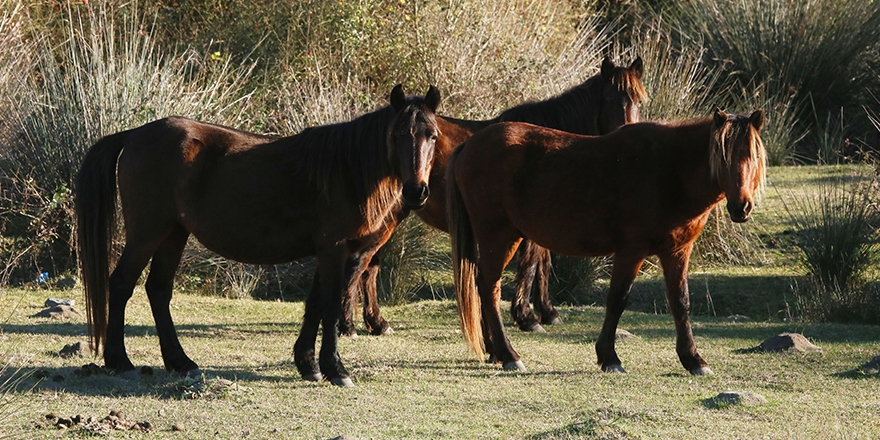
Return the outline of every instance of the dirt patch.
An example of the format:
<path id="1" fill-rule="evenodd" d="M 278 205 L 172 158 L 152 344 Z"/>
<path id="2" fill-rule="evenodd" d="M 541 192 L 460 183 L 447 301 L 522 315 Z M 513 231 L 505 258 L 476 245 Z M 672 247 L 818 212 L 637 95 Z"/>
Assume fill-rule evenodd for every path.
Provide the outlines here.
<path id="1" fill-rule="evenodd" d="M 112 410 L 106 417 L 99 419 L 91 417 L 85 417 L 78 414 L 71 417 L 60 417 L 52 413 L 46 414 L 43 419 L 35 422 L 34 427 L 38 429 L 45 429 L 53 427 L 57 429 L 77 429 L 88 433 L 102 435 L 109 435 L 114 431 L 129 431 L 150 432 L 154 429 L 152 423 L 148 421 L 142 421 L 138 422 L 126 420 L 124 414 L 120 411 Z"/>

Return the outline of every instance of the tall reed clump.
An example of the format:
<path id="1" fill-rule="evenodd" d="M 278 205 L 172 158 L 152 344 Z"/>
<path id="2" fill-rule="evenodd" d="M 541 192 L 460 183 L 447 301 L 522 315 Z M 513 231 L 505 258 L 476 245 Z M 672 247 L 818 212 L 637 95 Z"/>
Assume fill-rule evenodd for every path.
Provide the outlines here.
<path id="1" fill-rule="evenodd" d="M 880 85 L 875 72 L 880 65 L 876 52 L 880 36 L 880 3 L 860 0 L 765 0 L 743 1 L 695 0 L 679 3 L 668 9 L 677 30 L 681 32 L 683 41 L 696 40 L 709 49 L 708 58 L 730 65 L 729 71 L 739 84 L 750 89 L 764 87 L 792 105 L 789 109 L 807 133 L 799 145 L 801 159 L 826 163 L 837 163 L 840 151 L 862 134 L 869 125 L 860 111 L 849 114 L 867 101 L 865 92 Z"/>
<path id="2" fill-rule="evenodd" d="M 877 209 L 878 180 L 867 167 L 854 169 L 848 167 L 842 172 L 825 178 L 814 193 L 804 198 L 789 197 L 785 201 L 786 210 L 791 222 L 796 227 L 796 243 L 801 252 L 801 260 L 810 280 L 810 284 L 796 291 L 798 307 L 803 318 L 811 320 L 849 322 L 854 321 L 877 322 L 880 311 L 880 299 L 869 282 L 868 276 L 880 259 L 880 248 L 878 244 L 878 227 L 880 220 Z"/>
<path id="3" fill-rule="evenodd" d="M 445 298 L 445 294 L 440 292 L 439 285 L 451 282 L 449 267 L 451 263 L 449 254 L 438 249 L 438 243 L 446 238 L 445 234 L 425 224 L 415 216 L 411 215 L 399 225 L 390 239 L 383 248 L 381 256 L 382 264 L 379 276 L 379 298 L 388 304 L 403 304 L 418 296 L 429 294 L 432 299 Z M 437 277 L 436 273 L 443 273 L 447 276 Z"/>
<path id="4" fill-rule="evenodd" d="M 6 188 L 0 199 L 0 209 L 10 213 L 8 232 L 21 238 L 24 246 L 32 248 L 25 273 L 47 271 L 52 276 L 74 269 L 72 217 L 72 183 L 85 150 L 101 136 L 137 126 L 164 116 L 181 115 L 232 125 L 242 125 L 250 96 L 241 86 L 251 73 L 250 66 L 235 66 L 229 61 L 215 61 L 190 50 L 175 54 L 164 54 L 150 36 L 150 24 L 140 13 L 135 3 L 114 6 L 107 2 L 96 6 L 67 4 L 57 12 L 57 32 L 43 34 L 37 23 L 31 23 L 32 33 L 27 37 L 34 42 L 29 51 L 15 54 L 28 60 L 31 68 L 12 73 L 13 91 L 5 90 L 0 100 L 16 99 L 0 124 L 0 170 Z"/>

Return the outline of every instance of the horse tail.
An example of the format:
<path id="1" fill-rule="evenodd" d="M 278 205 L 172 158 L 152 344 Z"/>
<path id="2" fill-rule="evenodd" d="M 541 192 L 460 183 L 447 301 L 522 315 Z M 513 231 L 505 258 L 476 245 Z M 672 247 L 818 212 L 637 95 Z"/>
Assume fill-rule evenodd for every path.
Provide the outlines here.
<path id="1" fill-rule="evenodd" d="M 90 343 L 98 354 L 106 339 L 108 306 L 109 258 L 112 240 L 116 227 L 116 172 L 117 160 L 124 144 L 123 132 L 101 138 L 86 154 L 77 177 L 75 199 L 75 205 L 77 220 L 77 246 L 85 294 Z"/>
<path id="2" fill-rule="evenodd" d="M 451 155 L 448 161 L 446 178 L 447 184 L 447 212 L 452 251 L 452 258 L 457 301 L 462 333 L 470 349 L 482 359 L 485 353 L 485 346 L 482 333 L 481 314 L 481 304 L 476 285 L 476 272 L 477 250 L 471 223 L 455 178 L 456 160 L 464 144 L 461 144 Z"/>

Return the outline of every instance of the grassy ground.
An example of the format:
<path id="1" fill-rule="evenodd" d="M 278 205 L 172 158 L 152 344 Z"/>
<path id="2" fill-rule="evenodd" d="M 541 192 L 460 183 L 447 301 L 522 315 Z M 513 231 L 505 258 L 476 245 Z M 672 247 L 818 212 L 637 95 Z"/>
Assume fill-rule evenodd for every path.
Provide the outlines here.
<path id="1" fill-rule="evenodd" d="M 703 263 L 692 265 L 690 281 L 697 347 L 716 373 L 710 377 L 690 377 L 679 364 L 674 349 L 674 331 L 658 271 L 649 264 L 634 287 L 630 309 L 624 314 L 620 326 L 638 336 L 617 345 L 628 375 L 603 375 L 595 364 L 594 343 L 604 315 L 601 306 L 562 306 L 563 325 L 548 327 L 548 334 L 524 334 L 507 322 L 511 339 L 530 371 L 526 374 L 502 372 L 497 366 L 481 364 L 464 349 L 452 300 L 423 300 L 382 310 L 395 328 L 394 335 L 342 340 L 340 351 L 357 387 L 348 390 L 300 380 L 292 363 L 292 347 L 301 323 L 302 303 L 227 299 L 178 293 L 171 306 L 184 347 L 203 370 L 213 389 L 165 374 L 146 297 L 139 287 L 128 308 L 127 348 L 135 365 L 152 367 L 156 373 L 136 382 L 105 375 L 79 377 L 74 372 L 93 358 L 62 358 L 57 354 L 64 345 L 86 340 L 85 316 L 62 321 L 34 317 L 47 297 L 69 297 L 82 304 L 82 290 L 0 290 L 0 353 L 8 363 L 5 378 L 42 370 L 50 377 L 40 382 L 29 376 L 0 396 L 0 433 L 25 438 L 79 438 L 91 434 L 81 427 L 64 430 L 34 427 L 48 415 L 104 418 L 112 410 L 125 412 L 127 420 L 151 422 L 154 432 L 113 431 L 113 438 L 332 438 L 343 434 L 355 438 L 523 438 L 540 439 L 603 438 L 880 438 L 880 378 L 862 373 L 858 368 L 880 353 L 880 337 L 875 326 L 805 323 L 789 320 L 794 305 L 791 294 L 803 272 L 797 266 L 782 199 L 808 196 L 811 183 L 852 169 L 844 167 L 771 168 L 767 194 L 748 230 L 768 246 L 757 249 L 759 263 L 743 267 Z M 824 353 L 800 355 L 758 353 L 748 350 L 780 332 L 799 332 L 824 349 Z M 766 396 L 766 405 L 713 407 L 706 401 L 723 391 L 752 391 Z M 748 315 L 750 320 L 733 319 L 730 315 Z M 62 383 L 50 380 L 60 374 Z"/>
<path id="2" fill-rule="evenodd" d="M 638 337 L 618 344 L 628 375 L 602 374 L 596 365 L 593 344 L 604 312 L 598 307 L 563 307 L 564 325 L 551 328 L 548 334 L 525 334 L 511 329 L 511 337 L 529 369 L 527 374 L 504 373 L 496 366 L 480 364 L 464 350 L 451 301 L 425 301 L 385 309 L 397 332 L 387 337 L 364 336 L 343 340 L 340 351 L 356 383 L 354 390 L 300 381 L 291 362 L 291 351 L 302 313 L 301 303 L 277 303 L 178 295 L 173 310 L 184 346 L 210 379 L 224 378 L 233 382 L 225 392 L 193 398 L 197 386 L 162 372 L 160 354 L 144 292 L 137 291 L 130 307 L 127 345 L 134 364 L 152 366 L 157 373 L 138 382 L 108 376 L 76 377 L 73 371 L 90 359 L 63 359 L 56 354 L 65 344 L 84 340 L 83 319 L 60 322 L 33 317 L 50 291 L 10 291 L 0 299 L 9 319 L 0 336 L 0 345 L 15 368 L 42 369 L 65 378 L 60 384 L 46 381 L 25 392 L 36 380 L 26 379 L 18 391 L 6 393 L 16 411 L 3 414 L 1 432 L 29 438 L 76 438 L 86 434 L 80 427 L 64 432 L 51 428 L 36 429 L 33 424 L 48 414 L 102 418 L 112 410 L 123 411 L 129 420 L 148 421 L 155 427 L 152 434 L 115 431 L 116 438 L 329 438 L 344 434 L 357 438 L 697 438 L 877 438 L 880 434 L 880 379 L 859 373 L 856 368 L 880 353 L 876 327 L 742 322 L 719 318 L 695 318 L 697 345 L 716 373 L 710 377 L 690 377 L 676 360 L 670 317 L 633 312 L 625 314 L 620 326 Z M 826 351 L 822 354 L 800 355 L 745 353 L 748 349 L 783 331 L 801 332 Z M 729 390 L 757 392 L 767 397 L 766 405 L 713 408 L 704 400 Z M 170 431 L 174 424 L 182 425 L 183 432 Z"/>

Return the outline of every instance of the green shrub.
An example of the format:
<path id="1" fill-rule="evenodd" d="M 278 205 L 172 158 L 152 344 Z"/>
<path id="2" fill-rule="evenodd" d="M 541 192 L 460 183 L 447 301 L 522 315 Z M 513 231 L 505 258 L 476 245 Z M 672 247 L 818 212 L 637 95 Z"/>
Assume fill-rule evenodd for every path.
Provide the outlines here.
<path id="1" fill-rule="evenodd" d="M 575 257 L 553 254 L 552 259 L 552 269 L 548 286 L 554 301 L 576 305 L 588 305 L 602 302 L 602 292 L 597 292 L 596 282 L 600 277 L 605 275 L 610 265 L 611 257 Z"/>
<path id="2" fill-rule="evenodd" d="M 796 244 L 801 252 L 802 263 L 810 281 L 809 285 L 796 291 L 798 306 L 803 317 L 819 320 L 849 320 L 862 315 L 865 308 L 880 309 L 880 304 L 870 301 L 870 291 L 865 288 L 868 280 L 866 276 L 880 260 L 878 244 L 877 179 L 865 168 L 856 168 L 852 173 L 846 172 L 826 177 L 820 184 L 816 192 L 803 199 L 788 198 L 785 202 L 786 210 L 796 230 Z"/>

